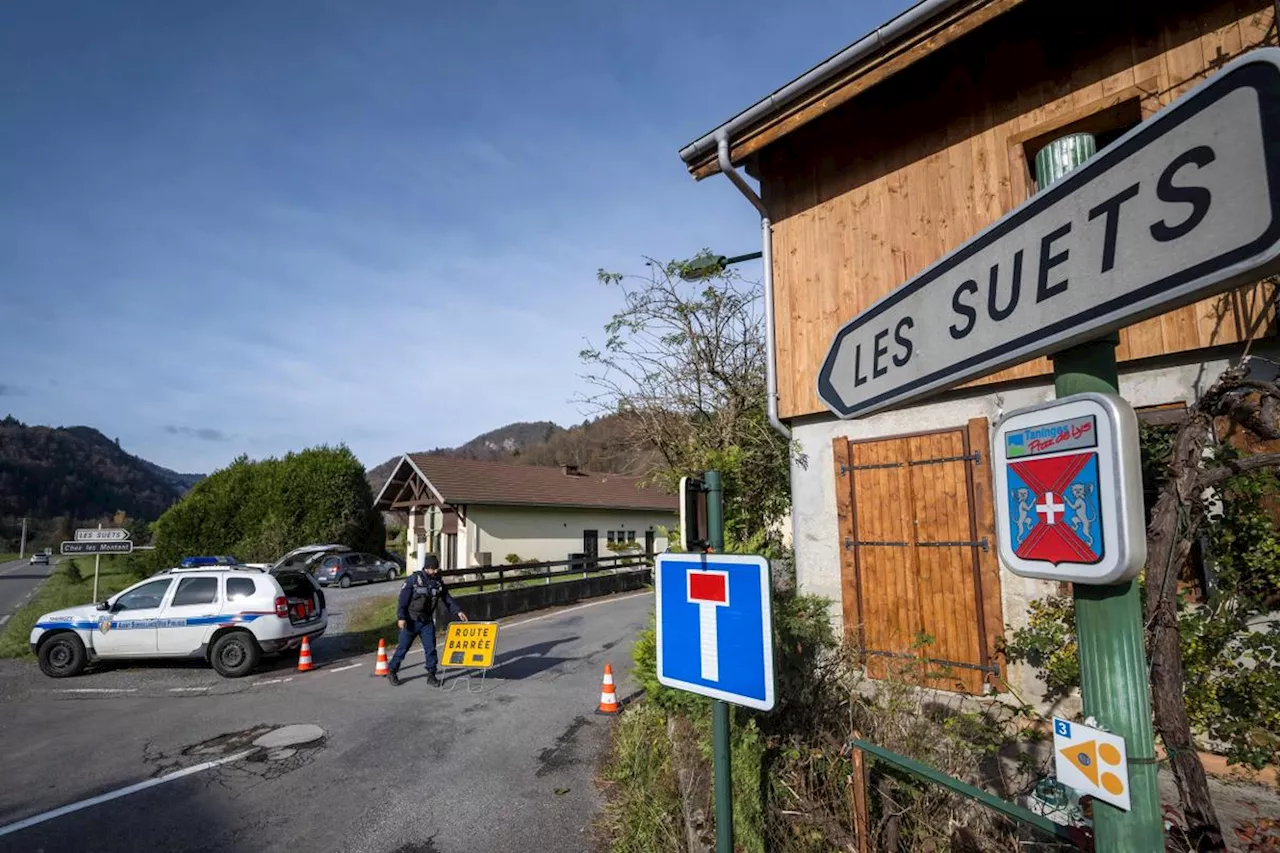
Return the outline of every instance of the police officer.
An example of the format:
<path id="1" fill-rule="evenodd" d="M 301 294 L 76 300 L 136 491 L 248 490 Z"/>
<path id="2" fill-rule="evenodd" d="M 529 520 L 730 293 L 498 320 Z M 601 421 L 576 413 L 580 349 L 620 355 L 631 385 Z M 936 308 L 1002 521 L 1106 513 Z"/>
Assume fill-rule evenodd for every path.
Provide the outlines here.
<path id="1" fill-rule="evenodd" d="M 452 616 L 467 622 L 467 616 L 463 613 L 439 576 L 439 561 L 435 555 L 425 555 L 422 568 L 406 579 L 400 590 L 397 609 L 398 626 L 400 630 L 398 646 L 389 664 L 389 681 L 396 686 L 401 685 L 398 670 L 415 637 L 419 638 L 424 648 L 428 683 L 439 686 L 440 682 L 436 675 L 438 662 L 433 617 L 437 602 L 443 602 Z"/>

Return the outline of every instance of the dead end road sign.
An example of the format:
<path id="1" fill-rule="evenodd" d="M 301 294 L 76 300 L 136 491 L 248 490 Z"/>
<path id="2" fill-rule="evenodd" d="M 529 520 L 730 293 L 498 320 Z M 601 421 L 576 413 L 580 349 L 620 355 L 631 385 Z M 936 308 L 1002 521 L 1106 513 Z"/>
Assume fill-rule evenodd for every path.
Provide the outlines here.
<path id="1" fill-rule="evenodd" d="M 943 390 L 1259 278 L 1277 269 L 1280 252 L 1280 48 L 1262 48 L 1233 61 L 1214 77 L 1135 128 L 1048 189 L 1040 193 L 846 324 L 835 336 L 818 376 L 818 396 L 840 417 L 861 416 Z"/>
<path id="2" fill-rule="evenodd" d="M 133 543 L 129 540 L 123 541 L 93 542 L 62 541 L 60 554 L 65 555 L 90 555 L 113 554 L 127 554 L 133 551 Z"/>

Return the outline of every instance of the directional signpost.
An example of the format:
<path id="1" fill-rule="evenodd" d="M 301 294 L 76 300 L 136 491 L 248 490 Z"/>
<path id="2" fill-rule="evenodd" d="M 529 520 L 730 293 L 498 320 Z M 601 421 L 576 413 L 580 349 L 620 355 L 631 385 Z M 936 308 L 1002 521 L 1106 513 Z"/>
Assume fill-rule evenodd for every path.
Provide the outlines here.
<path id="1" fill-rule="evenodd" d="M 836 415 L 860 416 L 949 388 L 1245 283 L 1276 270 L 1280 247 L 1280 48 L 1254 50 L 1129 133 L 846 324 L 836 335 L 818 377 L 818 395 Z"/>
<path id="2" fill-rule="evenodd" d="M 76 542 L 119 542 L 131 539 L 128 530 L 117 528 L 82 528 L 75 531 L 74 537 Z"/>
<path id="3" fill-rule="evenodd" d="M 857 417 L 927 396 L 1041 355 L 1051 355 L 1061 409 L 1009 413 L 996 448 L 1003 464 L 997 533 L 1003 563 L 1019 574 L 1073 581 L 1084 710 L 1129 749 L 1122 751 L 1128 811 L 1104 806 L 1094 811 L 1098 853 L 1164 849 L 1140 601 L 1133 575 L 1141 565 L 1141 498 L 1131 467 L 1139 452 L 1127 408 L 1101 402 L 1118 394 L 1114 331 L 1127 325 L 1280 271 L 1280 48 L 1263 48 L 1247 54 L 1083 163 L 1076 159 L 1066 138 L 1049 144 L 1037 157 L 1037 195 L 840 328 L 818 374 L 818 396 L 839 417 Z M 1097 393 L 1101 409 L 1069 405 L 1081 393 Z M 1086 420 L 1098 431 L 1095 447 L 1082 440 Z M 1048 167 L 1058 154 L 1066 173 Z M 1066 433 L 1062 445 L 1039 443 Z"/>
<path id="4" fill-rule="evenodd" d="M 95 556 L 93 599 L 97 603 L 100 558 L 101 554 L 127 554 L 132 552 L 133 546 L 129 531 L 118 528 L 84 528 L 76 529 L 73 541 L 62 541 L 60 550 L 62 555 L 87 555 L 91 554 Z"/>
<path id="5" fill-rule="evenodd" d="M 122 554 L 132 553 L 133 548 L 133 542 L 127 541 L 101 542 L 85 542 L 65 541 L 61 543 L 61 555 L 67 555 Z"/>

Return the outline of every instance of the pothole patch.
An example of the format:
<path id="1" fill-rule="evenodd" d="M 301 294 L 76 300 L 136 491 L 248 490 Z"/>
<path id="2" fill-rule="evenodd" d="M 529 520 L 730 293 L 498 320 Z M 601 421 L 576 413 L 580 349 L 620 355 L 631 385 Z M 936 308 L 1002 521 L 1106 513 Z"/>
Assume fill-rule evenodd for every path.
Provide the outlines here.
<path id="1" fill-rule="evenodd" d="M 312 724 L 297 724 L 285 726 L 271 730 L 257 737 L 252 741 L 253 745 L 271 750 L 276 750 L 304 745 L 318 741 L 325 737 L 325 731 L 319 726 Z"/>

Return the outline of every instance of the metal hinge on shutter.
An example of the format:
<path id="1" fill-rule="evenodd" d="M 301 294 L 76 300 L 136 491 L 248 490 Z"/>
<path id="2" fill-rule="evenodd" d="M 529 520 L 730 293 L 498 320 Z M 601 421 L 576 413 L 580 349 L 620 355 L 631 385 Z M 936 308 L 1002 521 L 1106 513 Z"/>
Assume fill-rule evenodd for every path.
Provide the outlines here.
<path id="1" fill-rule="evenodd" d="M 885 463 L 861 465 L 847 465 L 841 462 L 840 469 L 841 476 L 851 471 L 885 469 L 898 468 L 903 467 L 903 463 L 896 462 L 894 463 Z"/>
<path id="2" fill-rule="evenodd" d="M 864 541 L 860 540 L 856 541 L 846 537 L 844 540 L 844 549 L 849 550 L 856 546 L 894 546 L 903 547 L 911 544 L 904 541 Z"/>
<path id="3" fill-rule="evenodd" d="M 985 537 L 979 541 L 949 541 L 927 542 L 917 542 L 916 545 L 920 547 L 980 547 L 985 552 L 989 552 L 989 543 Z"/>
<path id="4" fill-rule="evenodd" d="M 981 465 L 981 451 L 977 451 L 967 455 L 963 455 L 921 460 L 913 460 L 908 463 L 912 466 L 918 466 L 936 464 L 940 464 L 959 461 L 971 461 L 976 465 Z"/>
<path id="5" fill-rule="evenodd" d="M 862 649 L 863 655 L 872 656 L 898 658 L 912 660 L 922 660 L 927 663 L 942 666 L 954 667 L 979 671 L 999 675 L 1000 671 L 999 666 L 995 664 L 980 664 L 931 658 L 921 658 L 914 654 L 868 649 Z"/>

